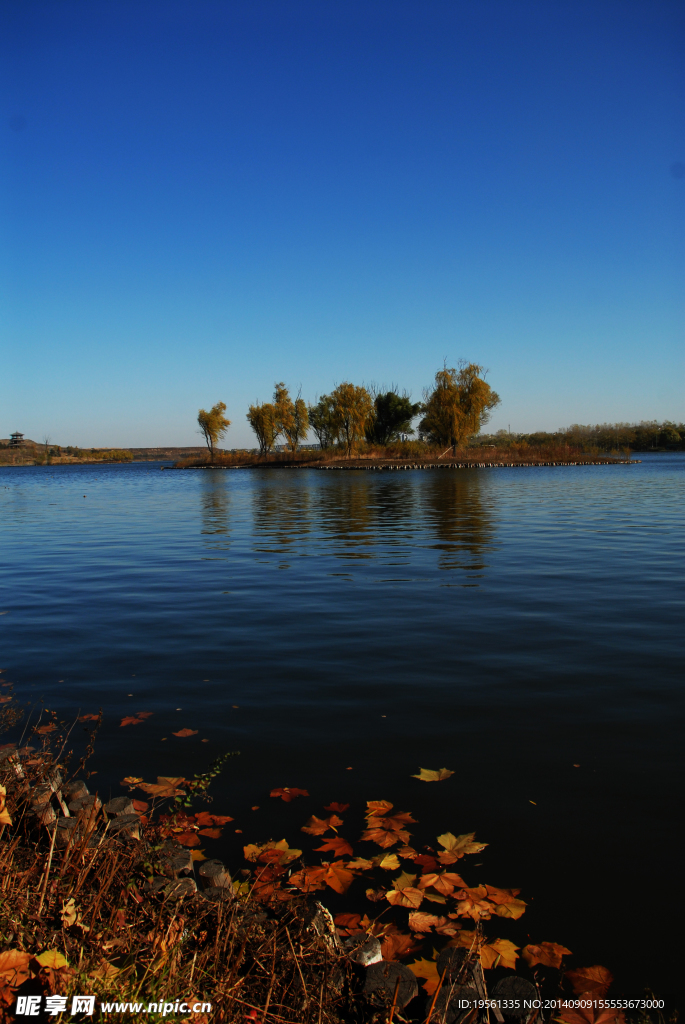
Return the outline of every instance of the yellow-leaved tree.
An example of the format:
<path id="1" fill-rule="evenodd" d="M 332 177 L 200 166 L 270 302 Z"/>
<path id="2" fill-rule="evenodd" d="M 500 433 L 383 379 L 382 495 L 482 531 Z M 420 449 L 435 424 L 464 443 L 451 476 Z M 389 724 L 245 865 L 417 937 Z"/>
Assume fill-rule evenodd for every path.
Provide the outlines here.
<path id="1" fill-rule="evenodd" d="M 419 434 L 433 443 L 457 448 L 470 436 L 478 433 L 489 417 L 489 411 L 500 403 L 500 398 L 484 379 L 485 371 L 481 365 L 460 361 L 457 368 L 444 367 L 436 373 L 434 386 L 425 393 L 424 416 L 419 425 Z"/>
<path id="2" fill-rule="evenodd" d="M 232 422 L 223 416 L 227 408 L 224 402 L 219 402 L 208 411 L 200 409 L 198 413 L 198 422 L 200 430 L 204 437 L 210 454 L 210 460 L 214 461 L 215 447 L 218 442 L 225 434 Z"/>
<path id="3" fill-rule="evenodd" d="M 335 434 L 349 456 L 356 442 L 364 438 L 366 428 L 374 409 L 372 397 L 364 386 L 356 386 L 348 382 L 343 382 L 329 395 L 331 406 L 332 418 Z"/>
<path id="4" fill-rule="evenodd" d="M 294 403 L 284 383 L 275 383 L 274 401 L 275 414 L 279 431 L 284 437 L 291 451 L 296 451 L 299 445 L 306 438 L 309 427 L 309 423 L 307 407 L 299 392 Z"/>

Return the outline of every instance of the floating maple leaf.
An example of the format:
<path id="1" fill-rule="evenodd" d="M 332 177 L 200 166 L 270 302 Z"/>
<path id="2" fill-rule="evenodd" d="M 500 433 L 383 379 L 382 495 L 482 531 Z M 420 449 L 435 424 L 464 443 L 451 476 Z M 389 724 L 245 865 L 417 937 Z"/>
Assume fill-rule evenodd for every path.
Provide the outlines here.
<path id="1" fill-rule="evenodd" d="M 435 991 L 439 983 L 440 977 L 438 973 L 436 961 L 422 959 L 406 965 L 417 977 L 425 979 L 424 983 L 422 986 L 428 995 L 432 995 Z"/>
<path id="2" fill-rule="evenodd" d="M 511 941 L 504 939 L 497 939 L 492 942 L 484 944 L 481 948 L 480 953 L 481 965 L 486 969 L 497 967 L 509 968 L 514 969 L 517 956 L 517 951 L 519 947 L 515 946 Z"/>
<path id="3" fill-rule="evenodd" d="M 349 803 L 341 803 L 333 802 L 323 808 L 328 811 L 337 813 L 341 814 L 345 812 L 349 809 Z"/>
<path id="4" fill-rule="evenodd" d="M 133 807 L 135 812 L 139 813 L 143 813 L 148 809 L 149 805 L 147 802 L 136 799 L 132 800 Z"/>
<path id="5" fill-rule="evenodd" d="M 57 725 L 53 722 L 46 725 L 35 728 L 34 732 L 40 735 L 44 735 L 52 732 L 57 729 Z"/>
<path id="6" fill-rule="evenodd" d="M 187 728 L 182 729 L 173 733 L 174 736 L 183 738 L 198 734 L 198 730 L 195 730 Z"/>
<path id="7" fill-rule="evenodd" d="M 367 930 L 362 924 L 362 915 L 355 913 L 338 913 L 334 919 L 334 923 L 340 935 L 342 936 L 358 934 L 362 934 Z"/>
<path id="8" fill-rule="evenodd" d="M 358 870 L 362 871 L 369 870 L 374 867 L 373 861 L 365 858 L 355 858 L 354 860 L 350 860 L 347 865 L 349 870 Z"/>
<path id="9" fill-rule="evenodd" d="M 121 785 L 135 786 L 143 782 L 143 777 L 126 777 L 122 780 Z"/>
<path id="10" fill-rule="evenodd" d="M 414 932 L 427 933 L 433 928 L 437 928 L 448 924 L 448 918 L 438 916 L 419 911 L 410 913 L 408 919 L 409 928 Z"/>
<path id="11" fill-rule="evenodd" d="M 325 840 L 322 846 L 315 848 L 316 851 L 333 851 L 337 857 L 342 857 L 353 854 L 353 849 L 347 840 L 337 836 Z"/>
<path id="12" fill-rule="evenodd" d="M 441 863 L 446 865 L 452 863 L 466 855 L 482 851 L 489 844 L 474 842 L 475 833 L 464 834 L 456 837 L 449 832 L 437 837 L 437 841 L 445 849 L 438 854 L 438 858 Z"/>
<path id="13" fill-rule="evenodd" d="M 195 847 L 201 844 L 199 837 L 195 832 L 182 832 L 174 835 L 175 840 L 182 845 L 188 847 Z"/>
<path id="14" fill-rule="evenodd" d="M 453 775 L 454 772 L 445 768 L 442 768 L 438 770 L 433 770 L 422 768 L 421 767 L 418 774 L 411 776 L 424 781 L 441 781 L 446 779 Z"/>
<path id="15" fill-rule="evenodd" d="M 468 916 L 477 921 L 490 919 L 493 909 L 493 905 L 487 899 L 487 888 L 482 885 L 474 888 L 463 888 L 455 894 L 458 901 L 456 909 L 457 916 Z"/>
<path id="16" fill-rule="evenodd" d="M 528 944 L 521 950 L 521 955 L 528 965 L 532 967 L 537 964 L 552 967 L 557 969 L 561 967 L 562 957 L 572 953 L 569 949 L 555 943 L 549 942 L 544 942 L 539 944 Z"/>
<path id="17" fill-rule="evenodd" d="M 421 890 L 414 887 L 407 887 L 401 890 L 393 889 L 388 891 L 385 898 L 393 905 L 411 908 L 418 908 L 421 904 L 425 895 Z"/>
<path id="18" fill-rule="evenodd" d="M 327 869 L 324 867 L 306 867 L 290 876 L 289 884 L 296 887 L 307 893 L 325 888 L 326 884 L 324 879 Z"/>
<path id="19" fill-rule="evenodd" d="M 380 801 L 367 801 L 367 809 L 366 816 L 383 816 L 390 810 L 393 808 L 393 803 L 382 800 Z"/>
<path id="20" fill-rule="evenodd" d="M 270 792 L 270 796 L 276 798 L 280 797 L 284 802 L 290 802 L 294 799 L 300 796 L 309 796 L 309 792 L 305 789 L 286 787 L 274 789 Z"/>
<path id="21" fill-rule="evenodd" d="M 250 844 L 244 847 L 244 855 L 247 860 L 252 862 L 256 861 L 263 852 L 273 850 L 278 851 L 278 863 L 283 866 L 295 860 L 302 855 L 302 850 L 293 848 L 289 848 L 287 841 L 284 839 L 277 842 L 271 841 L 265 844 L 260 845 Z"/>
<path id="22" fill-rule="evenodd" d="M 97 721 L 99 717 L 97 714 L 85 714 L 79 717 L 78 721 Z"/>
<path id="23" fill-rule="evenodd" d="M 199 834 L 211 838 L 219 838 L 222 834 L 222 830 L 219 828 L 205 828 L 199 830 Z"/>
<path id="24" fill-rule="evenodd" d="M 205 811 L 200 811 L 195 814 L 195 819 L 200 826 L 205 827 L 222 826 L 234 820 L 232 817 L 224 815 L 217 815 L 209 813 Z"/>
<path id="25" fill-rule="evenodd" d="M 181 795 L 185 795 L 185 791 L 179 787 L 187 781 L 182 777 L 157 777 L 157 784 L 147 783 L 141 783 L 138 787 L 153 796 L 161 798 L 169 798 Z"/>
<path id="26" fill-rule="evenodd" d="M 384 961 L 396 961 L 415 952 L 420 948 L 420 944 L 415 941 L 411 935 L 401 932 L 392 925 L 381 939 L 381 953 Z"/>
<path id="27" fill-rule="evenodd" d="M 406 843 L 409 838 L 409 833 L 404 831 L 396 832 L 379 828 L 366 829 L 360 838 L 363 841 L 372 841 L 383 848 L 387 848 L 399 842 Z"/>
<path id="28" fill-rule="evenodd" d="M 31 959 L 31 955 L 19 950 L 8 950 L 0 954 L 0 982 L 4 983 L 11 987 L 17 987 L 23 983 L 30 975 L 29 963 Z"/>
<path id="29" fill-rule="evenodd" d="M 523 900 L 516 899 L 519 889 L 510 890 L 506 889 L 500 889 L 492 886 L 486 885 L 487 895 L 488 900 L 495 905 L 492 912 L 498 916 L 518 920 L 525 912 L 526 908 L 526 904 Z"/>
<path id="30" fill-rule="evenodd" d="M 312 815 L 305 826 L 302 827 L 301 830 L 312 835 L 322 835 L 330 829 L 336 830 L 337 827 L 343 824 L 343 820 L 334 814 L 326 819 L 321 819 L 316 816 Z"/>
<path id="31" fill-rule="evenodd" d="M 598 997 L 605 995 L 613 979 L 608 969 L 602 966 L 597 965 L 592 967 L 574 969 L 566 972 L 565 976 L 571 981 L 574 993 L 581 995 L 592 995 Z M 564 950 L 564 953 L 569 953 L 569 950 Z"/>
<path id="32" fill-rule="evenodd" d="M 428 872 L 421 875 L 418 884 L 419 888 L 424 889 L 431 887 L 444 896 L 449 896 L 454 892 L 455 888 L 464 887 L 465 884 L 461 876 L 454 873 L 446 872 L 440 873 Z"/>
<path id="33" fill-rule="evenodd" d="M 385 870 L 396 870 L 401 866 L 398 857 L 393 853 L 391 854 L 387 854 L 380 859 L 378 866 Z"/>
<path id="34" fill-rule="evenodd" d="M 349 887 L 354 879 L 354 875 L 346 866 L 344 861 L 340 860 L 332 863 L 328 866 L 328 869 L 323 877 L 326 884 L 340 894 L 343 894 Z"/>
<path id="35" fill-rule="evenodd" d="M 143 712 L 122 718 L 120 725 L 120 727 L 131 725 L 142 724 L 146 718 L 150 716 L 153 713 L 146 712 Z"/>

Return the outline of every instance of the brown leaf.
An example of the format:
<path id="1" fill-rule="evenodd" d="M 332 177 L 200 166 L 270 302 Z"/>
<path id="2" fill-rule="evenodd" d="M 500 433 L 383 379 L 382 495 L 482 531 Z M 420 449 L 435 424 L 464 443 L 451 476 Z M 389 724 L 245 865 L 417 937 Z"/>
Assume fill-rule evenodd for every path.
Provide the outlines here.
<path id="1" fill-rule="evenodd" d="M 0 981 L 12 987 L 18 987 L 30 976 L 29 963 L 31 959 L 31 955 L 19 950 L 8 950 L 0 954 Z"/>
<path id="2" fill-rule="evenodd" d="M 121 719 L 120 727 L 131 725 L 142 724 L 145 718 L 137 715 L 132 716 L 127 716 Z"/>
<path id="3" fill-rule="evenodd" d="M 146 801 L 142 801 L 137 799 L 133 799 L 132 802 L 134 811 L 138 813 L 142 813 L 148 810 L 149 805 Z"/>
<path id="4" fill-rule="evenodd" d="M 429 873 L 436 872 L 438 868 L 438 862 L 435 856 L 424 854 L 417 854 L 414 850 L 413 853 L 412 860 L 421 867 L 424 873 Z M 401 856 L 403 856 L 402 851 L 399 851 Z"/>
<path id="5" fill-rule="evenodd" d="M 441 894 L 447 896 L 451 895 L 457 887 L 464 887 L 464 882 L 461 876 L 451 872 L 435 873 L 428 872 L 420 876 L 418 883 L 419 888 L 424 889 L 431 887 Z"/>
<path id="6" fill-rule="evenodd" d="M 207 837 L 216 839 L 221 837 L 223 831 L 219 828 L 207 828 L 203 829 L 200 829 L 199 834 Z"/>
<path id="7" fill-rule="evenodd" d="M 198 730 L 195 730 L 187 728 L 182 729 L 173 733 L 174 736 L 183 738 L 198 734 Z"/>
<path id="8" fill-rule="evenodd" d="M 420 889 L 410 886 L 403 889 L 393 889 L 388 891 L 385 898 L 393 905 L 414 908 L 418 908 L 421 904 L 425 895 Z"/>
<path id="9" fill-rule="evenodd" d="M 180 795 L 185 795 L 185 791 L 178 787 L 187 781 L 182 777 L 157 777 L 157 784 L 149 784 L 141 783 L 138 787 L 153 796 L 164 798 L 174 797 Z"/>
<path id="10" fill-rule="evenodd" d="M 276 798 L 280 797 L 284 802 L 290 802 L 297 797 L 302 796 L 309 796 L 309 792 L 305 789 L 286 787 L 274 789 L 270 792 L 270 796 Z"/>
<path id="11" fill-rule="evenodd" d="M 222 826 L 234 820 L 232 817 L 224 815 L 219 815 L 211 814 L 205 811 L 200 811 L 195 814 L 195 819 L 198 825 L 205 827 Z"/>
<path id="12" fill-rule="evenodd" d="M 344 861 L 340 860 L 330 864 L 324 876 L 324 880 L 326 884 L 340 894 L 346 892 L 354 879 L 354 874 L 346 868 Z"/>
<path id="13" fill-rule="evenodd" d="M 182 845 L 188 847 L 195 847 L 201 844 L 199 837 L 195 832 L 182 832 L 182 833 L 174 835 L 174 839 Z"/>
<path id="14" fill-rule="evenodd" d="M 327 872 L 327 868 L 323 867 L 306 867 L 290 876 L 289 884 L 296 887 L 307 893 L 325 888 L 326 884 L 324 877 Z"/>
<path id="15" fill-rule="evenodd" d="M 52 732 L 57 729 L 57 725 L 53 722 L 43 726 L 38 727 L 33 731 L 40 735 L 44 735 Z"/>
<path id="16" fill-rule="evenodd" d="M 408 921 L 409 928 L 414 932 L 428 932 L 434 927 L 441 925 L 447 924 L 448 918 L 441 917 L 423 912 L 413 912 L 409 914 Z"/>
<path id="17" fill-rule="evenodd" d="M 374 867 L 374 861 L 359 857 L 347 862 L 348 869 L 353 870 L 358 870 L 362 871 L 369 870 Z"/>
<path id="18" fill-rule="evenodd" d="M 528 944 L 522 949 L 521 955 L 528 965 L 532 967 L 538 964 L 551 967 L 558 969 L 561 965 L 563 955 L 571 954 L 571 951 L 562 946 L 555 943 L 548 942 L 544 942 L 539 944 Z"/>
<path id="19" fill-rule="evenodd" d="M 342 857 L 353 854 L 353 849 L 349 842 L 339 836 L 326 839 L 322 846 L 313 849 L 317 851 L 333 851 L 337 857 Z"/>
<path id="20" fill-rule="evenodd" d="M 367 809 L 366 816 L 384 816 L 387 812 L 393 808 L 393 804 L 387 801 L 367 801 Z"/>
<path id="21" fill-rule="evenodd" d="M 315 816 L 311 816 L 306 825 L 301 828 L 302 831 L 312 835 L 323 835 L 329 829 L 334 829 L 343 824 L 342 820 L 334 814 L 326 819 L 321 819 Z"/>
<path id="22" fill-rule="evenodd" d="M 333 802 L 323 808 L 328 811 L 333 812 L 340 814 L 346 812 L 349 808 L 349 803 L 341 803 Z"/>
<path id="23" fill-rule="evenodd" d="M 273 850 L 278 852 L 278 864 L 284 866 L 296 859 L 302 855 L 302 850 L 289 848 L 287 841 L 284 839 L 277 842 L 271 841 L 265 844 L 260 845 L 250 844 L 244 847 L 244 855 L 247 860 L 253 862 L 257 860 L 264 852 Z"/>
<path id="24" fill-rule="evenodd" d="M 355 913 L 340 913 L 335 915 L 334 920 L 335 925 L 341 935 L 350 935 L 363 933 L 365 930 L 361 925 L 362 915 Z"/>
<path id="25" fill-rule="evenodd" d="M 480 953 L 481 965 L 486 969 L 495 967 L 514 968 L 517 957 L 516 951 L 519 947 L 515 946 L 511 941 L 503 939 L 497 939 L 482 946 Z"/>
<path id="26" fill-rule="evenodd" d="M 381 941 L 381 953 L 385 961 L 396 961 L 418 950 L 421 946 L 410 935 L 393 929 L 388 931 L 383 937 Z"/>
<path id="27" fill-rule="evenodd" d="M 482 851 L 488 844 L 474 842 L 475 833 L 464 834 L 456 837 L 449 832 L 437 837 L 438 843 L 444 847 L 444 852 L 439 853 L 438 858 L 442 864 L 446 864 L 453 863 L 465 855 Z"/>
<path id="28" fill-rule="evenodd" d="M 98 721 L 99 716 L 95 714 L 85 714 L 80 716 L 78 720 L 81 721 Z"/>
<path id="29" fill-rule="evenodd" d="M 569 1006 L 563 1006 L 554 1020 L 564 1022 L 564 1024 L 624 1024 L 625 1018 L 623 1011 L 618 1009 L 603 1009 L 591 1007 L 574 1009 Z"/>
<path id="30" fill-rule="evenodd" d="M 592 967 L 580 968 L 568 971 L 564 974 L 571 982 L 575 994 L 592 995 L 599 998 L 606 994 L 613 978 L 608 969 L 602 966 L 596 965 Z M 564 949 L 565 954 L 571 952 Z"/>
<path id="31" fill-rule="evenodd" d="M 387 848 L 399 842 L 406 843 L 409 838 L 409 833 L 404 831 L 397 832 L 378 828 L 371 828 L 364 831 L 360 839 L 363 841 L 372 841 L 383 848 Z"/>

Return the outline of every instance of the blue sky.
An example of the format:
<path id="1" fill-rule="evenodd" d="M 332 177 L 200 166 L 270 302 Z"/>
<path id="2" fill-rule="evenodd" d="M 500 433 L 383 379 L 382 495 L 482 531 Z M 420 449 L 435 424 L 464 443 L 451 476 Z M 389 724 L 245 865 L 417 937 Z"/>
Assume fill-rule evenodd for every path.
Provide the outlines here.
<path id="1" fill-rule="evenodd" d="M 278 379 L 312 399 L 344 380 L 397 384 L 418 399 L 440 365 L 462 357 L 484 364 L 502 400 L 491 427 L 554 429 L 572 422 L 683 418 L 683 356 L 685 9 L 679 0 L 542 2 L 403 0 L 235 0 L 76 0 L 4 0 L 1 11 L 2 335 L 0 437 L 17 428 L 34 438 L 81 445 L 195 444 L 197 407 L 224 400 L 233 423 L 226 446 L 254 443 L 244 415 L 249 402 L 268 399 Z"/>

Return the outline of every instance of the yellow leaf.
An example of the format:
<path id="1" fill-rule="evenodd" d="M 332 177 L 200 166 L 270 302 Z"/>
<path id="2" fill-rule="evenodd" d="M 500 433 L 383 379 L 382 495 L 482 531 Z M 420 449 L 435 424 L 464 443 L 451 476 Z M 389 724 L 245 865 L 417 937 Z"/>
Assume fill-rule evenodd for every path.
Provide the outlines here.
<path id="1" fill-rule="evenodd" d="M 492 942 L 481 946 L 480 957 L 483 968 L 488 969 L 494 967 L 515 968 L 515 964 L 517 957 L 516 951 L 519 947 L 515 946 L 511 941 L 503 939 L 497 939 Z"/>
<path id="2" fill-rule="evenodd" d="M 407 964 L 407 966 L 415 976 L 426 979 L 422 986 L 429 995 L 433 994 L 439 982 L 440 978 L 435 961 L 431 961 L 423 959 Z"/>
<path id="3" fill-rule="evenodd" d="M 456 837 L 449 832 L 437 837 L 438 843 L 443 847 L 445 852 L 438 855 L 438 859 L 444 864 L 453 863 L 458 859 L 467 854 L 472 854 L 482 851 L 488 844 L 474 842 L 475 833 L 464 834 Z"/>
<path id="4" fill-rule="evenodd" d="M 94 971 L 89 973 L 88 977 L 99 980 L 106 981 L 113 980 L 120 972 L 120 968 L 116 967 L 115 965 L 105 961 L 99 968 Z"/>
<path id="5" fill-rule="evenodd" d="M 395 889 L 389 890 L 386 894 L 386 899 L 393 905 L 407 907 L 414 909 L 418 908 L 423 901 L 424 895 L 422 890 L 412 887 L 407 887 L 401 890 Z"/>
<path id="6" fill-rule="evenodd" d="M 64 927 L 71 927 L 77 920 L 78 914 L 75 905 L 74 897 L 70 899 L 62 904 L 61 917 L 62 923 Z"/>
<path id="7" fill-rule="evenodd" d="M 380 867 L 385 870 L 396 870 L 401 866 L 398 857 L 393 853 L 385 855 L 379 862 Z"/>
<path id="8" fill-rule="evenodd" d="M 417 875 L 402 871 L 403 872 L 392 881 L 393 887 L 398 890 L 413 886 L 416 881 Z"/>
<path id="9" fill-rule="evenodd" d="M 373 861 L 363 858 L 356 858 L 347 862 L 347 866 L 348 870 L 359 870 L 363 871 L 371 869 L 374 866 Z"/>
<path id="10" fill-rule="evenodd" d="M 522 949 L 521 954 L 526 963 L 531 967 L 540 964 L 544 966 L 549 966 L 557 969 L 561 967 L 562 959 L 563 955 L 570 955 L 571 951 L 559 944 L 551 942 L 543 942 L 538 944 L 528 944 Z"/>
<path id="11" fill-rule="evenodd" d="M 446 779 L 453 775 L 454 772 L 445 768 L 442 768 L 438 770 L 433 770 L 422 768 L 421 767 L 418 774 L 411 776 L 424 781 L 441 781 Z"/>
<path id="12" fill-rule="evenodd" d="M 203 850 L 191 850 L 191 861 L 195 862 L 207 860 Z"/>
<path id="13" fill-rule="evenodd" d="M 37 961 L 44 967 L 57 970 L 63 967 L 68 966 L 68 962 L 64 956 L 57 950 L 47 950 L 40 955 L 36 957 Z"/>
<path id="14" fill-rule="evenodd" d="M 507 902 L 497 905 L 493 908 L 493 912 L 498 916 L 517 920 L 525 913 L 526 907 L 526 902 L 517 899 L 513 899 Z"/>
<path id="15" fill-rule="evenodd" d="M 0 785 L 0 825 L 12 825 L 12 820 L 6 809 L 6 790 L 4 786 Z"/>

